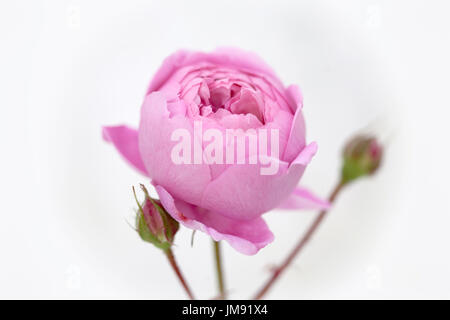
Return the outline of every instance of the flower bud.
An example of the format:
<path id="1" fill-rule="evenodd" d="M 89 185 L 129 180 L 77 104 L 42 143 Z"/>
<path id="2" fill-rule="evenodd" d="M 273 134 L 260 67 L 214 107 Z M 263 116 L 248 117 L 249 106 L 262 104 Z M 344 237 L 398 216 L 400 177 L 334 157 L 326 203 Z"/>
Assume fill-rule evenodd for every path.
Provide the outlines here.
<path id="1" fill-rule="evenodd" d="M 138 206 L 138 210 L 136 218 L 136 229 L 141 239 L 152 244 L 165 251 L 169 249 L 173 242 L 174 237 L 179 227 L 178 222 L 171 217 L 164 209 L 158 200 L 152 199 L 149 195 L 145 186 L 141 185 L 141 188 L 145 195 L 145 199 L 142 205 L 140 203 L 137 199 L 134 187 L 133 188 L 133 192 Z"/>
<path id="2" fill-rule="evenodd" d="M 350 140 L 345 147 L 343 152 L 344 162 L 342 170 L 342 182 L 347 183 L 360 177 L 373 174 L 380 166 L 383 151 L 381 146 L 374 137 L 359 135 Z"/>

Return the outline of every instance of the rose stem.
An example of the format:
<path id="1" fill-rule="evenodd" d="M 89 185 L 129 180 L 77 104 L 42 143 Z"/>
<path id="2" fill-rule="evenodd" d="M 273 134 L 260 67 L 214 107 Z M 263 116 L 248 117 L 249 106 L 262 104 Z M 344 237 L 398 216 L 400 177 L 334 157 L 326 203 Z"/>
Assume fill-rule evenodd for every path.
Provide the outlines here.
<path id="1" fill-rule="evenodd" d="M 219 296 L 220 299 L 224 299 L 226 298 L 225 291 L 224 279 L 222 265 L 221 252 L 220 247 L 220 243 L 217 241 L 213 241 L 215 255 L 216 269 L 218 287 L 220 295 Z"/>
<path id="2" fill-rule="evenodd" d="M 297 244 L 281 265 L 273 273 L 271 277 L 265 284 L 259 292 L 255 295 L 254 299 L 257 300 L 262 298 L 273 285 L 280 276 L 285 269 L 287 268 L 309 240 L 323 220 L 329 210 L 322 210 L 313 222 L 305 234 L 302 236 Z M 332 203 L 345 185 L 345 183 L 339 182 L 334 189 L 331 194 L 329 198 L 329 202 Z"/>
<path id="3" fill-rule="evenodd" d="M 181 272 L 175 259 L 175 257 L 171 249 L 169 247 L 169 249 L 165 251 L 165 252 L 170 264 L 171 265 L 179 280 L 186 292 L 190 299 L 193 300 L 195 299 Z"/>

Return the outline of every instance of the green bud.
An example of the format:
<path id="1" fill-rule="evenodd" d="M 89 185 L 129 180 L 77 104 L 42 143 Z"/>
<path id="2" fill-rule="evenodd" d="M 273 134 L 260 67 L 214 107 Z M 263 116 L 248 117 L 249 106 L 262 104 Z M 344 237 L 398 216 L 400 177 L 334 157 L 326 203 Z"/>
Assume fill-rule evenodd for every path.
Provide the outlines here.
<path id="1" fill-rule="evenodd" d="M 361 135 L 353 138 L 345 146 L 343 154 L 344 161 L 342 169 L 342 182 L 347 183 L 361 177 L 374 174 L 379 167 L 381 162 L 383 151 L 380 145 L 374 137 Z"/>
<path id="2" fill-rule="evenodd" d="M 138 206 L 138 209 L 136 217 L 136 229 L 141 239 L 154 245 L 162 250 L 167 251 L 171 247 L 175 235 L 178 230 L 179 226 L 178 222 L 171 217 L 164 209 L 159 201 L 151 198 L 147 190 L 144 185 L 140 185 L 145 195 L 145 199 L 142 205 L 138 200 L 133 186 L 134 197 Z"/>

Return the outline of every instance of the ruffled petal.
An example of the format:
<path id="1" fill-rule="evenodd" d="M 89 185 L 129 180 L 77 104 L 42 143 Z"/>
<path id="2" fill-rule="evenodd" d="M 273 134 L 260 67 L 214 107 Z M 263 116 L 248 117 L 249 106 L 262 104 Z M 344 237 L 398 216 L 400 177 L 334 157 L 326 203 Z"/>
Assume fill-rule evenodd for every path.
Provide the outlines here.
<path id="1" fill-rule="evenodd" d="M 141 157 L 138 145 L 138 133 L 135 129 L 128 127 L 124 125 L 118 126 L 106 126 L 102 128 L 102 132 L 104 140 L 113 144 L 118 151 L 128 163 L 141 173 L 147 176 L 149 175 L 145 167 Z"/>
<path id="2" fill-rule="evenodd" d="M 302 187 L 298 187 L 277 207 L 280 209 L 290 209 L 313 210 L 330 209 L 330 204 L 327 200 L 322 199 L 315 195 L 307 189 Z"/>
<path id="3" fill-rule="evenodd" d="M 225 240 L 235 249 L 240 252 L 247 255 L 254 255 L 262 248 L 273 241 L 274 237 L 264 220 L 261 218 L 245 221 L 240 221 L 234 220 L 208 210 L 197 207 L 175 198 L 162 186 L 156 185 L 156 190 L 160 198 L 161 203 L 168 213 L 176 220 L 187 227 L 195 230 L 199 230 L 209 235 L 216 241 Z"/>

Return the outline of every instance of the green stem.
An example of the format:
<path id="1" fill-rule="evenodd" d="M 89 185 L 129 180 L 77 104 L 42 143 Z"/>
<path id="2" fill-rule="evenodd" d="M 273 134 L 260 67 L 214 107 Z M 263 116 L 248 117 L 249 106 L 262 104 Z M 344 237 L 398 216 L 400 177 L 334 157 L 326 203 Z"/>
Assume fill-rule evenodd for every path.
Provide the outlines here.
<path id="1" fill-rule="evenodd" d="M 189 287 L 180 270 L 173 254 L 172 250 L 170 248 L 165 251 L 165 252 L 170 264 L 172 267 L 179 280 L 186 292 L 188 296 L 191 300 L 195 300 L 195 299 Z"/>
<path id="2" fill-rule="evenodd" d="M 215 256 L 216 270 L 218 287 L 220 295 L 219 296 L 220 299 L 225 299 L 226 297 L 225 289 L 223 272 L 220 245 L 221 244 L 217 241 L 213 241 Z"/>
<path id="3" fill-rule="evenodd" d="M 254 299 L 256 300 L 261 299 L 279 278 L 283 271 L 287 270 L 286 269 L 300 252 L 315 232 L 325 217 L 328 211 L 326 210 L 322 210 L 313 222 L 305 234 L 301 237 L 299 241 L 281 265 L 274 271 L 272 275 L 269 279 L 255 296 Z M 333 190 L 329 198 L 329 202 L 332 203 L 345 185 L 345 182 L 339 182 Z"/>

